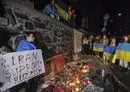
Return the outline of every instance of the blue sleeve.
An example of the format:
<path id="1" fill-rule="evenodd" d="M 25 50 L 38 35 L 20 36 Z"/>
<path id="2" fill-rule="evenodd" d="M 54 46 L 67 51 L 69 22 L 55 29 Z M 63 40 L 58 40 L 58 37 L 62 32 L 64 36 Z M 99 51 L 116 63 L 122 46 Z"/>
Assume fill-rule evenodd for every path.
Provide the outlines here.
<path id="1" fill-rule="evenodd" d="M 51 14 L 55 16 L 59 16 L 58 15 L 56 7 L 51 7 L 51 5 L 49 3 L 44 9 L 43 11 L 48 14 Z"/>
<path id="2" fill-rule="evenodd" d="M 30 44 L 33 45 L 29 48 L 32 50 L 36 50 L 37 48 L 34 44 Z"/>
<path id="3" fill-rule="evenodd" d="M 20 41 L 20 42 L 16 49 L 16 52 L 20 51 L 24 51 L 29 49 L 28 45 L 26 44 L 22 41 Z"/>
<path id="4" fill-rule="evenodd" d="M 20 41 L 19 45 L 17 47 L 16 52 L 21 51 L 32 50 L 36 50 L 36 46 L 32 43 L 25 41 L 27 40 L 24 40 Z"/>
<path id="5" fill-rule="evenodd" d="M 48 14 L 52 13 L 51 12 L 51 8 L 49 4 L 46 6 L 45 7 L 43 11 Z"/>

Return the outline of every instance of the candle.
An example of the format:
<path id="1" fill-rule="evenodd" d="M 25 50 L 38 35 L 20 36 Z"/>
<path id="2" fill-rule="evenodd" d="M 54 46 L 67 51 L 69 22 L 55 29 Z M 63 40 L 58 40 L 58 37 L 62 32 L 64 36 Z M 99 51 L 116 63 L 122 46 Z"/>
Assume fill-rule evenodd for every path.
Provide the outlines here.
<path id="1" fill-rule="evenodd" d="M 68 84 L 71 86 L 74 86 L 76 84 L 72 82 L 73 83 Z"/>
<path id="2" fill-rule="evenodd" d="M 79 84 L 80 82 L 78 78 L 76 78 L 76 83 Z"/>
<path id="3" fill-rule="evenodd" d="M 79 90 L 79 88 L 76 88 L 75 91 L 78 92 Z"/>

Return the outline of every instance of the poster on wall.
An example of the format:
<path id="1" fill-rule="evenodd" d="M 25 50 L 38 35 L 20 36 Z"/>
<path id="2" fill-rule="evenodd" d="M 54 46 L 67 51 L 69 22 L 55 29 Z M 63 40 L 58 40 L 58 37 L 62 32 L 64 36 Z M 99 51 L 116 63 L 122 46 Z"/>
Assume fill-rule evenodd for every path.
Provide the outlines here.
<path id="1" fill-rule="evenodd" d="M 0 55 L 0 68 L 1 66 L 0 70 L 2 73 L 2 75 L 0 75 L 1 76 L 3 77 L 0 77 L 0 80 L 4 79 L 5 80 L 6 78 L 6 81 L 0 81 L 4 83 L 3 84 L 0 88 L 0 92 L 13 87 L 14 86 L 15 86 L 24 82 L 41 74 L 45 73 L 44 63 L 42 55 L 42 51 L 40 50 L 30 50 L 32 51 L 27 51 L 17 52 L 9 53 L 2 55 Z"/>
<path id="2" fill-rule="evenodd" d="M 78 31 L 79 30 L 74 30 L 74 49 L 75 53 L 77 53 L 81 52 L 82 48 L 82 39 L 83 33 Z"/>
<path id="3" fill-rule="evenodd" d="M 54 70 L 55 74 L 57 74 L 61 72 L 62 71 L 65 64 L 64 56 L 62 55 L 57 55 L 52 57 L 52 61 L 54 65 Z"/>

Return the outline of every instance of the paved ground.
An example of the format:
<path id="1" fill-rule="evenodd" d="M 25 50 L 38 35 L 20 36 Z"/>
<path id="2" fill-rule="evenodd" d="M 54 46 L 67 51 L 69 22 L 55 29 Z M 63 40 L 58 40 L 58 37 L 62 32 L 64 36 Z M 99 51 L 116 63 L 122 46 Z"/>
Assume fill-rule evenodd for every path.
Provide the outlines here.
<path id="1" fill-rule="evenodd" d="M 94 56 L 90 56 L 82 55 L 81 58 L 82 59 L 88 63 L 95 65 L 97 69 L 98 69 L 107 68 L 106 67 L 103 63 L 103 61 L 102 61 L 98 58 Z M 99 81 L 98 85 L 103 87 L 104 88 L 104 92 L 114 92 L 113 88 L 111 83 L 107 80 L 105 84 L 104 85 L 101 81 L 101 75 L 98 75 L 98 79 L 96 79 L 97 81 L 98 83 Z M 106 69 L 106 70 L 107 70 L 108 69 Z"/>
<path id="2" fill-rule="evenodd" d="M 99 69 L 106 68 L 107 72 L 112 72 L 111 68 L 110 70 L 110 65 L 104 65 L 103 62 L 105 61 L 100 58 L 94 56 L 82 55 L 78 55 L 81 57 L 79 61 L 77 62 L 85 62 L 95 65 L 97 69 Z M 103 85 L 101 81 L 101 77 L 99 74 L 97 78 L 97 82 L 100 86 L 104 87 L 105 91 L 104 89 L 104 92 L 114 92 L 113 89 L 111 82 L 107 80 L 108 81 L 104 84 Z M 115 71 L 115 75 L 118 76 L 120 75 L 121 77 L 121 72 L 120 71 L 116 71 L 116 68 L 114 72 L 113 70 L 113 74 Z M 19 91 L 21 92 L 25 92 L 25 89 L 24 88 Z M 130 73 L 130 72 L 128 73 L 129 72 L 125 73 L 125 75 L 129 75 Z M 39 92 L 39 88 L 38 91 L 36 92 Z M 118 91 L 121 92 L 123 91 Z M 119 79 L 121 79 L 120 77 Z M 128 83 L 130 83 L 129 81 Z M 125 92 L 124 90 L 123 92 Z M 129 90 L 128 92 L 130 92 Z M 129 78 L 130 80 L 130 77 Z"/>

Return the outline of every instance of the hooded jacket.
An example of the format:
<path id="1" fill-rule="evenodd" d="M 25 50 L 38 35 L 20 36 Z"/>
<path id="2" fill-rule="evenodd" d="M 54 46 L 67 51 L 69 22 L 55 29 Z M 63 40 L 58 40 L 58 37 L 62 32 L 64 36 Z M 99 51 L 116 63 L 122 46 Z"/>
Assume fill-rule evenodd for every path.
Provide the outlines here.
<path id="1" fill-rule="evenodd" d="M 21 40 L 18 46 L 17 47 L 16 52 L 21 51 L 31 50 L 35 50 L 36 48 L 36 47 L 33 43 L 29 42 L 26 40 Z"/>

